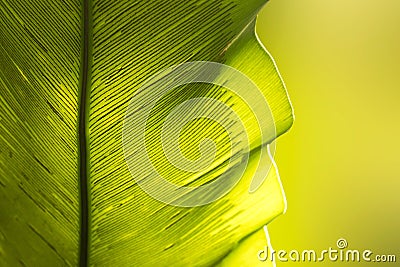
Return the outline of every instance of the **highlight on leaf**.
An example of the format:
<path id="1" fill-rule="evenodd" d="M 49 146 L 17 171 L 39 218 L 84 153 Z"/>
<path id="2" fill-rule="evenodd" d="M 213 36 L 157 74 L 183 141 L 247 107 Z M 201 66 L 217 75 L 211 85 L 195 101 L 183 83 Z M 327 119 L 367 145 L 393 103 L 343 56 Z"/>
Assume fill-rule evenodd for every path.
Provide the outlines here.
<path id="1" fill-rule="evenodd" d="M 0 3 L 2 22 L 0 48 L 0 211 L 0 266 L 111 266 L 210 266 L 243 261 L 250 236 L 285 210 L 286 202 L 276 167 L 273 161 L 273 139 L 287 131 L 293 122 L 292 108 L 283 82 L 271 57 L 260 43 L 255 33 L 256 15 L 266 1 L 250 0 L 128 1 L 95 0 L 33 1 L 5 0 Z M 169 182 L 179 186 L 201 187 L 221 178 L 225 172 L 227 180 L 240 177 L 231 190 L 225 190 L 221 197 L 204 205 L 183 207 L 161 202 L 147 194 L 138 182 L 149 178 L 144 165 L 126 162 L 135 154 L 124 154 L 123 136 L 124 124 L 132 98 L 144 93 L 142 100 L 149 99 L 152 92 L 139 90 L 146 81 L 161 71 L 180 64 L 205 61 L 223 64 L 242 73 L 252 81 L 261 94 L 250 106 L 238 95 L 228 88 L 223 71 L 213 72 L 209 78 L 217 83 L 192 83 L 175 87 L 156 102 L 146 119 L 145 146 L 150 161 Z M 178 160 L 186 159 L 199 169 L 176 168 L 164 153 L 164 147 L 181 151 Z M 250 148 L 242 152 L 239 144 L 244 140 L 241 132 L 235 132 L 235 120 L 229 119 L 228 108 L 241 119 Z M 266 100 L 272 119 L 258 123 L 253 111 L 261 109 Z M 179 133 L 169 131 L 163 122 L 187 121 Z M 268 174 L 264 182 L 256 183 L 250 193 L 253 177 L 260 172 Z M 200 110 L 218 119 L 193 118 Z M 200 98 L 213 100 L 200 105 L 189 101 Z M 196 165 L 204 152 L 214 156 Z M 208 198 L 201 193 L 195 198 Z M 180 148 L 168 145 L 178 143 Z M 179 106 L 179 113 L 172 112 Z"/>

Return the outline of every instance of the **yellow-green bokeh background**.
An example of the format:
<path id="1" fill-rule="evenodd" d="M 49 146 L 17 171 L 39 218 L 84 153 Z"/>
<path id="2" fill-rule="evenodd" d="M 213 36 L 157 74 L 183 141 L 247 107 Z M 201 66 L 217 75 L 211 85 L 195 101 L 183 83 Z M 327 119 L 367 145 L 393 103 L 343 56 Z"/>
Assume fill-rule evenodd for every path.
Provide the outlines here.
<path id="1" fill-rule="evenodd" d="M 295 111 L 296 118 L 293 128 L 278 140 L 276 159 L 288 200 L 288 212 L 274 221 L 269 227 L 274 249 L 310 249 L 323 250 L 335 245 L 337 239 L 341 237 L 348 239 L 349 249 L 370 249 L 377 254 L 396 254 L 398 263 L 333 263 L 326 261 L 322 266 L 398 266 L 400 259 L 400 49 L 400 0 L 339 0 L 335 1 L 321 0 L 272 0 L 262 11 L 259 17 L 257 29 L 260 38 L 274 57 L 287 86 Z M 278 266 L 313 266 L 317 263 L 278 263 Z"/>

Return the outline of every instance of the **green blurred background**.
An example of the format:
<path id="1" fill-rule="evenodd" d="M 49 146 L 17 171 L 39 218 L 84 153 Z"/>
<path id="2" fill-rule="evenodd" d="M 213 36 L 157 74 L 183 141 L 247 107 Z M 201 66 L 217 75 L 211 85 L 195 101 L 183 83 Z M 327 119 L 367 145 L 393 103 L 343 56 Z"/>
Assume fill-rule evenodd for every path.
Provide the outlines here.
<path id="1" fill-rule="evenodd" d="M 335 1 L 319 0 L 272 0 L 264 8 L 259 16 L 257 30 L 259 37 L 274 57 L 287 86 L 295 110 L 296 120 L 291 131 L 278 139 L 276 159 L 288 200 L 288 212 L 277 219 L 269 226 L 273 248 L 289 250 L 313 249 L 320 250 L 336 247 L 336 240 L 344 237 L 349 243 L 349 249 L 370 249 L 376 254 L 396 254 L 398 263 L 334 263 L 327 261 L 323 263 L 278 263 L 278 266 L 313 266 L 318 264 L 325 266 L 399 266 L 400 254 L 400 104 L 400 0 L 339 0 Z"/>

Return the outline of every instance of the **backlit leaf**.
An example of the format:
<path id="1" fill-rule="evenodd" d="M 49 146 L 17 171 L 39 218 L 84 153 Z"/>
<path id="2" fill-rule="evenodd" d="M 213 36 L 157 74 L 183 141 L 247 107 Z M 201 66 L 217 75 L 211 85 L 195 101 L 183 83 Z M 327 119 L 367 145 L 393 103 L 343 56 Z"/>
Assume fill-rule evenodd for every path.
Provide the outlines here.
<path id="1" fill-rule="evenodd" d="M 206 266 L 221 262 L 242 240 L 285 210 L 285 200 L 275 166 L 257 192 L 249 194 L 248 190 L 261 152 L 268 149 L 255 125 L 254 115 L 241 99 L 225 88 L 208 84 L 192 84 L 177 88 L 163 98 L 153 110 L 146 133 L 150 141 L 156 140 L 154 144 L 148 143 L 150 157 L 160 172 L 176 184 L 185 184 L 189 181 L 196 185 L 202 185 L 219 176 L 218 169 L 226 167 L 223 160 L 228 156 L 223 149 L 230 142 L 219 127 L 204 120 L 187 126 L 182 133 L 181 149 L 189 157 L 196 158 L 196 137 L 220 138 L 216 141 L 219 161 L 200 175 L 192 175 L 170 166 L 157 142 L 161 122 L 174 107 L 193 97 L 204 97 L 219 100 L 232 108 L 240 117 L 248 132 L 251 149 L 248 165 L 242 179 L 227 195 L 208 205 L 188 208 L 172 206 L 151 198 L 136 184 L 134 175 L 142 166 L 128 170 L 122 140 L 123 125 L 129 103 L 146 80 L 163 69 L 188 61 L 213 61 L 226 64 L 244 73 L 256 84 L 267 101 L 274 117 L 277 136 L 290 129 L 293 119 L 291 107 L 282 81 L 272 59 L 258 41 L 254 31 L 256 15 L 265 2 L 260 0 L 186 1 L 133 1 L 127 0 L 41 1 L 4 0 L 0 4 L 2 21 L 0 55 L 0 266 L 72 266 L 89 264 L 99 266 Z M 271 162 L 270 154 L 264 153 L 260 161 Z M 263 124 L 264 128 L 272 134 L 272 124 Z M 218 110 L 209 110 L 222 117 Z M 235 174 L 236 166 L 228 170 Z"/>

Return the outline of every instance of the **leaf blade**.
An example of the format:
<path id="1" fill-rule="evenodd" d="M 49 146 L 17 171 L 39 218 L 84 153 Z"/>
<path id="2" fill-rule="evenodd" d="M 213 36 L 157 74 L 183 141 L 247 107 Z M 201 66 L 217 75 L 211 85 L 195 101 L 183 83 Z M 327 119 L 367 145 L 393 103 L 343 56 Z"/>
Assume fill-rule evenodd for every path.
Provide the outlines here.
<path id="1" fill-rule="evenodd" d="M 2 1 L 0 5 L 2 17 L 1 41 L 0 102 L 0 179 L 2 185 L 0 189 L 1 220 L 0 229 L 2 254 L 9 265 L 44 265 L 49 264 L 60 265 L 64 264 L 74 265 L 77 261 L 79 223 L 78 198 L 78 189 L 76 167 L 77 158 L 76 143 L 77 83 L 79 79 L 80 37 L 80 2 L 70 1 L 66 3 L 56 2 L 46 5 L 41 1 L 20 2 L 16 1 Z"/>
<path id="2" fill-rule="evenodd" d="M 273 63 L 256 42 L 252 21 L 265 1 L 223 1 L 219 3 L 204 1 L 175 2 L 179 8 L 164 3 L 139 1 L 93 1 L 90 7 L 93 29 L 89 78 L 90 98 L 88 120 L 90 163 L 89 199 L 91 204 L 90 258 L 93 264 L 146 264 L 155 260 L 179 264 L 210 264 L 218 261 L 243 237 L 281 212 L 283 208 L 281 191 L 275 186 L 271 193 L 276 199 L 269 212 L 251 223 L 235 213 L 242 205 L 236 201 L 247 194 L 247 185 L 238 186 L 239 193 L 235 199 L 231 194 L 214 205 L 203 208 L 185 210 L 158 203 L 137 188 L 126 166 L 122 152 L 121 135 L 122 123 L 129 100 L 144 80 L 161 68 L 191 60 L 210 60 L 223 62 L 240 70 L 255 80 L 269 99 L 275 99 L 272 106 L 280 135 L 291 126 L 291 108 L 283 85 Z M 78 153 L 78 113 L 79 75 L 86 74 L 80 67 L 80 42 L 82 35 L 82 4 L 75 2 L 49 4 L 52 11 L 43 18 L 38 18 L 44 11 L 41 2 L 31 2 L 25 11 L 17 1 L 2 2 L 2 10 L 7 18 L 6 39 L 2 43 L 2 66 L 12 66 L 11 70 L 1 72 L 2 95 L 0 108 L 5 117 L 0 121 L 1 169 L 2 178 L 4 207 L 8 217 L 1 221 L 2 244 L 10 247 L 4 252 L 10 262 L 25 264 L 49 263 L 75 265 L 78 257 L 79 192 L 77 171 Z M 203 247 L 205 252 L 210 249 L 199 242 L 216 229 L 229 229 L 229 222 L 239 224 L 249 223 L 226 238 L 217 232 L 211 247 L 222 246 L 204 260 L 198 252 L 191 260 L 179 257 L 190 252 L 188 248 Z M 198 88 L 203 95 L 217 98 L 218 87 Z M 26 169 L 34 179 L 26 182 L 29 186 L 26 192 L 19 185 Z M 14 240 L 10 237 L 21 229 L 34 240 L 23 245 L 22 234 Z M 195 243 L 189 233 L 198 227 L 192 223 L 196 222 L 203 228 Z M 266 74 L 253 76 L 253 72 L 265 63 L 268 67 Z M 6 154 L 10 151 L 17 151 L 18 159 L 9 163 Z M 9 209 L 14 198 L 23 198 L 16 211 Z M 254 155 L 261 144 L 253 133 Z M 148 251 L 152 247 L 157 250 L 164 249 L 156 258 Z M 217 212 L 225 212 L 229 218 L 221 222 Z M 18 217 L 22 220 L 11 227 L 7 222 Z M 28 151 L 38 147 L 37 142 L 41 146 L 39 155 Z M 205 225 L 217 221 L 214 230 Z M 24 36 L 24 44 L 18 42 L 18 35 Z M 28 250 L 34 243 L 39 244 L 36 250 Z M 48 25 L 48 33 L 42 30 L 40 25 Z M 201 184 L 215 176 L 207 176 L 205 180 L 197 180 Z M 26 214 L 22 214 L 25 206 L 32 207 Z M 274 83 L 265 85 L 266 77 Z M 155 247 L 151 244 L 158 241 L 161 246 Z M 33 31 L 25 32 L 27 24 Z M 16 85 L 22 88 L 21 92 L 14 89 Z M 31 115 L 30 109 L 37 111 L 36 115 Z M 244 203 L 255 203 L 254 198 Z M 241 32 L 250 23 L 249 30 Z M 21 166 L 21 162 L 34 167 Z M 139 217 L 148 214 L 147 220 Z M 184 229 L 188 230 L 186 234 L 179 233 Z M 273 179 L 268 179 L 265 184 L 270 184 Z M 179 174 L 178 181 L 184 177 Z M 144 243 L 149 246 L 143 250 Z"/>

